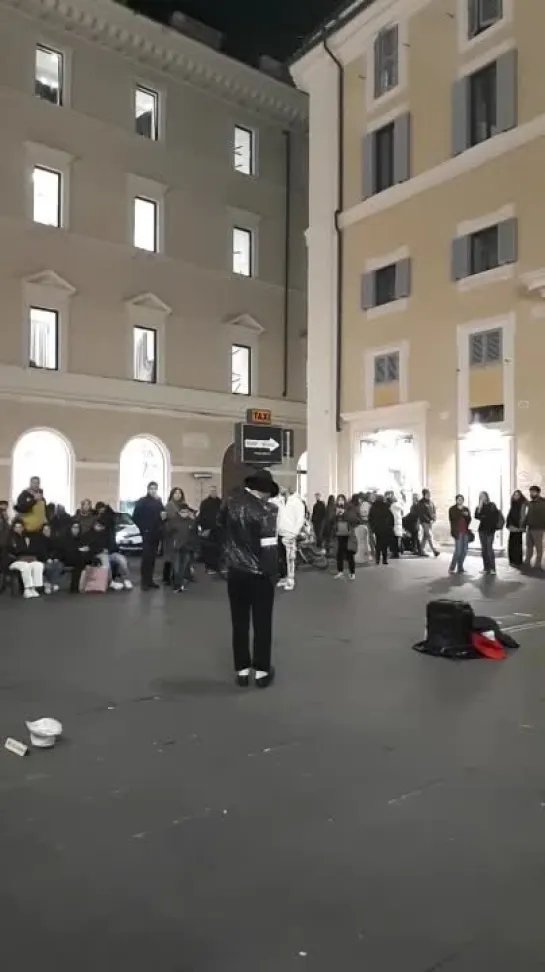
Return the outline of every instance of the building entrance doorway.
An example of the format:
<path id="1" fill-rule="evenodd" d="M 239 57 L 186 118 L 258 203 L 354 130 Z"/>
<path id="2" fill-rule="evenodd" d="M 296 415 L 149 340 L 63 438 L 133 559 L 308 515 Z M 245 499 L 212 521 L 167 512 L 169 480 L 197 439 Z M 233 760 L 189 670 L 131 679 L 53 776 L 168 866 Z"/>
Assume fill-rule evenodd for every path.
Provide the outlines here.
<path id="1" fill-rule="evenodd" d="M 410 503 L 413 493 L 419 489 L 417 450 L 413 435 L 396 430 L 381 430 L 360 440 L 359 454 L 355 455 L 354 472 L 354 492 L 376 491 L 383 493 L 391 490 L 406 504 Z"/>

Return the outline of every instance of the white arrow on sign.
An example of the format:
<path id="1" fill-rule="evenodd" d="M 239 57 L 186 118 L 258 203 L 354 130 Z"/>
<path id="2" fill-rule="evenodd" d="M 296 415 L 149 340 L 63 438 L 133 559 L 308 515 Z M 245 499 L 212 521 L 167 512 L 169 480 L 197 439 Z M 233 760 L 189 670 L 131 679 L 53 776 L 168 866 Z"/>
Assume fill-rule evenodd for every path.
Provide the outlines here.
<path id="1" fill-rule="evenodd" d="M 244 447 L 251 449 L 267 450 L 271 453 L 280 448 L 280 443 L 271 438 L 267 440 L 255 439 L 244 439 Z"/>

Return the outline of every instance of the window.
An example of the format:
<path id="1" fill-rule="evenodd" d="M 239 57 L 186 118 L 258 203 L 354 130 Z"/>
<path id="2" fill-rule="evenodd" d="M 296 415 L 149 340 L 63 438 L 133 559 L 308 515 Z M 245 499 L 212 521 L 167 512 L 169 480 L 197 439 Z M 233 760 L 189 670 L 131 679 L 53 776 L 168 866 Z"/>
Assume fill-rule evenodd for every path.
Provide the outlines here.
<path id="1" fill-rule="evenodd" d="M 233 344 L 231 351 L 231 390 L 233 394 L 251 395 L 251 349 L 249 346 Z"/>
<path id="2" fill-rule="evenodd" d="M 472 75 L 469 80 L 470 116 L 470 145 L 473 146 L 487 140 L 497 134 L 497 113 L 496 92 L 497 88 L 496 63 L 494 62 Z"/>
<path id="3" fill-rule="evenodd" d="M 134 215 L 133 242 L 135 247 L 151 252 L 157 252 L 157 228 L 158 202 L 141 197 L 134 198 Z"/>
<path id="4" fill-rule="evenodd" d="M 374 384 L 379 385 L 397 382 L 399 379 L 399 352 L 388 353 L 390 354 L 378 355 L 374 360 Z"/>
<path id="5" fill-rule="evenodd" d="M 411 115 L 407 112 L 400 115 L 392 122 L 368 133 L 363 140 L 363 193 L 364 199 L 410 179 L 411 161 Z"/>
<path id="6" fill-rule="evenodd" d="M 502 331 L 500 327 L 489 331 L 476 332 L 470 335 L 470 367 L 484 367 L 500 363 L 502 359 Z"/>
<path id="7" fill-rule="evenodd" d="M 468 8 L 468 34 L 469 38 L 474 38 L 503 18 L 503 0 L 467 0 Z"/>
<path id="8" fill-rule="evenodd" d="M 57 311 L 35 307 L 31 307 L 29 313 L 30 318 L 29 351 L 29 367 L 50 370 L 58 370 L 58 330 L 59 316 Z"/>
<path id="9" fill-rule="evenodd" d="M 397 86 L 399 81 L 399 33 L 397 25 L 380 32 L 375 41 L 374 48 L 374 95 L 377 99 Z"/>
<path id="10" fill-rule="evenodd" d="M 150 383 L 157 383 L 157 333 L 155 329 L 139 327 L 133 327 L 133 378 L 138 381 Z"/>
<path id="11" fill-rule="evenodd" d="M 379 268 L 375 273 L 375 306 L 385 305 L 396 299 L 396 264 L 392 264 Z"/>
<path id="12" fill-rule="evenodd" d="M 495 268 L 499 265 L 499 254 L 498 249 L 499 239 L 498 226 L 491 226 L 470 235 L 470 274 L 479 274 Z"/>
<path id="13" fill-rule="evenodd" d="M 138 134 L 150 140 L 158 140 L 159 136 L 159 98 L 157 93 L 149 89 L 143 87 L 137 86 L 135 90 L 135 129 Z"/>
<path id="14" fill-rule="evenodd" d="M 253 256 L 252 252 L 253 246 L 253 235 L 251 230 L 234 226 L 232 235 L 233 265 L 233 272 L 247 277 L 251 277 L 253 273 Z"/>
<path id="15" fill-rule="evenodd" d="M 471 425 L 476 422 L 487 425 L 503 422 L 505 418 L 505 408 L 503 404 L 486 406 L 471 407 L 469 411 L 469 424 Z"/>
<path id="16" fill-rule="evenodd" d="M 40 98 L 56 105 L 61 105 L 63 100 L 63 55 L 53 50 L 37 45 L 35 59 L 35 95 Z"/>
<path id="17" fill-rule="evenodd" d="M 234 167 L 236 171 L 246 175 L 253 175 L 255 170 L 254 161 L 254 133 L 250 130 L 236 125 L 234 132 Z"/>
<path id="18" fill-rule="evenodd" d="M 33 171 L 33 218 L 35 222 L 57 227 L 61 226 L 61 213 L 62 176 L 60 172 L 40 166 L 34 166 Z"/>

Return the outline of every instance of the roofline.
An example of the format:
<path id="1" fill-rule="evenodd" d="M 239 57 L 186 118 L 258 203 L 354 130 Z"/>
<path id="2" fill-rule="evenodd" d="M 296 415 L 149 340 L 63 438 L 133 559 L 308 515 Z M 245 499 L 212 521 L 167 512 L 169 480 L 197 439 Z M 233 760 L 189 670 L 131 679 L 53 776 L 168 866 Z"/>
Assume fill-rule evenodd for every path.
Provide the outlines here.
<path id="1" fill-rule="evenodd" d="M 288 60 L 288 65 L 291 66 L 316 47 L 344 27 L 373 4 L 376 0 L 345 0 L 332 15 L 324 19 L 318 27 L 305 39 L 301 45 Z"/>

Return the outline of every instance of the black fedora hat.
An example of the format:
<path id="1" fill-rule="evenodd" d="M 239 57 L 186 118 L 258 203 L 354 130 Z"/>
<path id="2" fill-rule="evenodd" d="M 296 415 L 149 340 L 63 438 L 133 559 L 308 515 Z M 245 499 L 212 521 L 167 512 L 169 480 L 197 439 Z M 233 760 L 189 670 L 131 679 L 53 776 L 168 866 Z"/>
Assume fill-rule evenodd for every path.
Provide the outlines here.
<path id="1" fill-rule="evenodd" d="M 276 497 L 280 491 L 278 485 L 274 480 L 270 471 L 266 469 L 256 469 L 247 476 L 244 481 L 245 487 L 268 495 L 272 498 Z"/>

